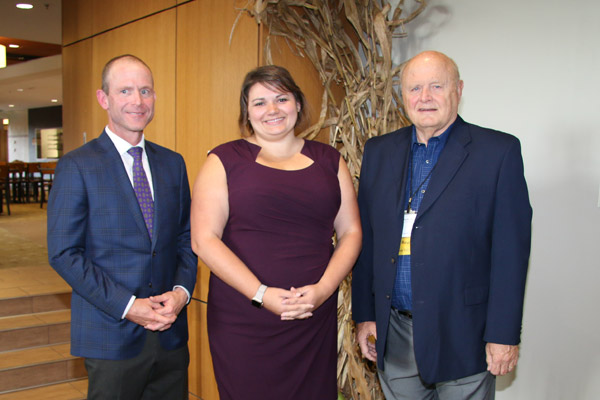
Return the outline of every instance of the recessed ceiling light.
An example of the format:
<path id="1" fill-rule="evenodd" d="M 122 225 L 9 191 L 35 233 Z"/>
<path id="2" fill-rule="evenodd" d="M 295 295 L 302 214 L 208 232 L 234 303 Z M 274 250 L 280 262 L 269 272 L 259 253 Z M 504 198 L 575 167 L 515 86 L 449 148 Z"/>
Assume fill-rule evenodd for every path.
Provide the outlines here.
<path id="1" fill-rule="evenodd" d="M 9 104 L 8 107 L 10 108 L 14 108 L 15 107 L 14 104 Z"/>
<path id="2" fill-rule="evenodd" d="M 57 103 L 59 101 L 56 99 L 51 99 L 52 104 L 53 103 Z"/>
<path id="3" fill-rule="evenodd" d="M 4 118 L 3 121 L 3 125 L 9 125 L 9 120 L 8 118 Z"/>
<path id="4" fill-rule="evenodd" d="M 16 4 L 16 7 L 20 9 L 32 9 L 33 7 L 33 5 L 28 3 L 20 3 Z"/>
<path id="5" fill-rule="evenodd" d="M 17 92 L 22 92 L 25 90 L 21 88 L 17 88 L 17 90 L 16 88 Z"/>
<path id="6" fill-rule="evenodd" d="M 21 47 L 17 44 L 9 44 L 9 48 L 18 48 Z"/>

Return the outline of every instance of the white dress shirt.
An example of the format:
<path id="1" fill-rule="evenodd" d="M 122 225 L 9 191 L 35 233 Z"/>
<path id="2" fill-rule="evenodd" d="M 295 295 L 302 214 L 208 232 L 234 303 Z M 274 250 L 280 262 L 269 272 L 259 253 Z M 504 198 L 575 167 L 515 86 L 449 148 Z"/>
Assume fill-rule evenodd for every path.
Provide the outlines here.
<path id="1" fill-rule="evenodd" d="M 105 131 L 115 146 L 121 157 L 124 166 L 129 178 L 130 182 L 133 188 L 133 165 L 134 159 L 128 152 L 129 149 L 133 147 L 140 147 L 143 149 L 142 156 L 142 164 L 147 177 L 153 200 L 154 200 L 154 193 L 151 169 L 150 168 L 147 155 L 145 148 L 145 138 L 143 134 L 139 143 L 134 146 L 111 131 L 107 125 Z M 124 319 L 136 299 L 136 295 L 132 295 L 130 300 L 122 315 L 122 319 Z M 189 291 L 184 287 L 180 285 L 174 285 L 173 290 L 179 287 L 184 290 L 187 296 L 187 302 L 188 304 L 191 298 Z"/>

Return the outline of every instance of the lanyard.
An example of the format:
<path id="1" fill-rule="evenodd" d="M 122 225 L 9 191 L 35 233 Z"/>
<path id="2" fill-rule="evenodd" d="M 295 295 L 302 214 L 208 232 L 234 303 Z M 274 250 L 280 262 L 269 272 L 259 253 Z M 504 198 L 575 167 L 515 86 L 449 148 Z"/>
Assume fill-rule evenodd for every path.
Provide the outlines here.
<path id="1" fill-rule="evenodd" d="M 409 195 L 408 204 L 407 208 L 406 213 L 411 213 L 411 204 L 414 197 L 422 186 L 428 180 L 432 174 L 437 164 L 433 166 L 433 167 L 427 175 L 415 190 L 411 193 L 413 178 L 413 153 L 411 149 L 410 164 L 409 189 Z"/>

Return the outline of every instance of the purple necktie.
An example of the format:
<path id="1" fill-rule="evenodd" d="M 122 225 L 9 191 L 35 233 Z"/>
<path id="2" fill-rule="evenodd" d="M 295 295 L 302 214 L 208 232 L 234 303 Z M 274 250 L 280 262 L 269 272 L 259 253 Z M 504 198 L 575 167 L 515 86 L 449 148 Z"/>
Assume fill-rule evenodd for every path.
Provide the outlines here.
<path id="1" fill-rule="evenodd" d="M 153 201 L 148 181 L 142 162 L 142 155 L 143 149 L 140 147 L 133 147 L 128 150 L 128 153 L 134 158 L 133 169 L 133 184 L 135 193 L 142 212 L 147 229 L 151 239 L 153 232 L 153 216 L 154 212 Z"/>

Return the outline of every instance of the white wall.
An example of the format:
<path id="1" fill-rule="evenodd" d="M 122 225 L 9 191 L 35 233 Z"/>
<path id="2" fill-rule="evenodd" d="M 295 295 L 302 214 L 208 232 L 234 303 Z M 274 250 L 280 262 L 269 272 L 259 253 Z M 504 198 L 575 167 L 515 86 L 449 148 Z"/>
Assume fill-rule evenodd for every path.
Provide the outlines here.
<path id="1" fill-rule="evenodd" d="M 404 60 L 423 50 L 432 49 L 444 52 L 457 62 L 465 85 L 460 113 L 466 121 L 512 133 L 521 139 L 526 173 L 534 213 L 532 250 L 526 294 L 520 362 L 515 374 L 497 380 L 497 400 L 595 400 L 600 398 L 600 326 L 599 307 L 600 261 L 597 251 L 600 247 L 600 123 L 597 118 L 600 113 L 599 93 L 600 89 L 600 26 L 597 22 L 600 6 L 598 0 L 576 0 L 569 2 L 550 0 L 427 0 L 428 6 L 424 14 L 406 27 L 410 37 L 401 40 L 396 55 L 397 60 Z"/>
<path id="2" fill-rule="evenodd" d="M 28 129 L 28 114 L 27 110 L 17 110 L 13 111 L 6 111 L 0 112 L 0 118 L 9 118 L 8 137 L 8 161 L 11 162 L 17 160 L 27 162 L 32 161 L 30 158 L 30 141 Z"/>

